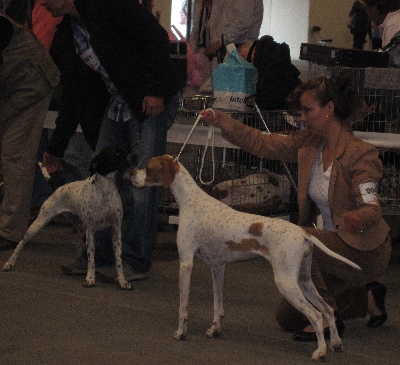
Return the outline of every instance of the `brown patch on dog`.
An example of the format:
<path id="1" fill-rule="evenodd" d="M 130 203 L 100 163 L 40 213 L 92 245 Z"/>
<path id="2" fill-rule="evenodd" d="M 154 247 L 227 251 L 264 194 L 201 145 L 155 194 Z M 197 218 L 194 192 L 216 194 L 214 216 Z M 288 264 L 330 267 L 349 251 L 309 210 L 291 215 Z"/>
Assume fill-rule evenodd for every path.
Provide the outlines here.
<path id="1" fill-rule="evenodd" d="M 257 239 L 253 238 L 247 238 L 243 239 L 238 243 L 231 240 L 226 242 L 226 243 L 231 251 L 242 251 L 242 252 L 255 250 L 253 251 L 260 251 L 262 254 L 267 255 L 269 254 L 268 248 L 262 245 L 261 244 Z"/>
<path id="2" fill-rule="evenodd" d="M 162 180 L 164 188 L 169 188 L 173 181 L 175 177 L 176 172 L 179 171 L 179 165 L 177 161 L 173 161 L 175 160 L 170 156 L 165 155 L 161 157 L 161 159 L 163 167 L 163 180 Z"/>
<path id="3" fill-rule="evenodd" d="M 261 237 L 262 235 L 263 223 L 254 223 L 250 225 L 249 229 L 249 233 L 254 236 Z"/>
<path id="4" fill-rule="evenodd" d="M 152 159 L 147 163 L 146 170 L 146 181 L 156 183 L 161 182 L 165 188 L 169 188 L 173 181 L 175 177 L 176 172 L 179 171 L 179 166 L 178 162 L 173 160 L 172 156 L 164 155 Z"/>
<path id="5" fill-rule="evenodd" d="M 146 182 L 151 183 L 156 183 L 161 181 L 162 179 L 162 166 L 159 160 L 157 159 L 152 159 L 147 163 L 146 168 Z"/>

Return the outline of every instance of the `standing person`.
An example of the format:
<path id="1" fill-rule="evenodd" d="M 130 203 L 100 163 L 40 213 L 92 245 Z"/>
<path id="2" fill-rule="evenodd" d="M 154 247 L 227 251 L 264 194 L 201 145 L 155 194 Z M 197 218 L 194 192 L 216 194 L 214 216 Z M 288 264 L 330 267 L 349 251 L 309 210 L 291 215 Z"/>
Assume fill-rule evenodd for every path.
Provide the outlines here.
<path id="1" fill-rule="evenodd" d="M 258 39 L 263 18 L 263 0 L 231 0 L 227 1 L 217 0 L 195 0 L 193 18 L 193 24 L 189 39 L 189 44 L 194 52 L 202 51 L 212 60 L 214 60 L 214 67 L 217 62 L 223 62 L 224 48 L 227 44 L 233 43 L 238 46 L 246 42 L 253 42 Z"/>
<path id="2" fill-rule="evenodd" d="M 398 43 L 400 35 L 400 0 L 364 0 L 366 4 L 366 9 L 372 21 L 378 26 L 376 33 L 379 33 L 378 41 L 374 48 L 381 48 L 387 50 L 389 54 L 389 67 L 400 67 L 400 47 Z"/>
<path id="3" fill-rule="evenodd" d="M 351 9 L 349 13 L 347 24 L 353 36 L 353 43 L 352 48 L 362 50 L 366 41 L 367 34 L 369 34 L 371 30 L 371 22 L 365 9 L 364 4 L 365 6 L 364 0 L 356 0 L 353 4 Z"/>
<path id="4" fill-rule="evenodd" d="M 400 31 L 400 0 L 364 0 L 366 10 L 370 18 L 378 27 L 379 32 L 382 39 L 381 47 L 384 47 L 389 44 L 389 43 L 395 34 Z"/>
<path id="5" fill-rule="evenodd" d="M 59 82 L 59 72 L 48 53 L 29 29 L 0 13 L 0 111 L 1 162 L 3 171 L 3 185 L 4 197 L 0 207 L 0 249 L 13 249 L 23 236 L 27 228 L 30 214 L 30 205 L 36 162 L 36 156 L 45 117 L 53 91 Z"/>
<path id="6" fill-rule="evenodd" d="M 377 194 L 383 168 L 378 152 L 373 146 L 356 138 L 350 129 L 350 123 L 363 103 L 360 95 L 350 87 L 350 78 L 340 75 L 329 79 L 322 77 L 301 84 L 291 95 L 292 104 L 301 114 L 305 129 L 289 135 L 265 134 L 233 119 L 226 114 L 216 110 L 214 115 L 209 111 L 202 111 L 202 118 L 205 122 L 219 127 L 228 141 L 261 158 L 280 160 L 290 163 L 298 163 L 298 185 L 299 223 L 305 230 L 319 239 L 329 248 L 359 265 L 362 272 L 341 264 L 314 247 L 313 252 L 312 279 L 322 298 L 335 310 L 339 334 L 345 330 L 341 319 L 364 318 L 368 312 L 371 316 L 367 324 L 371 328 L 382 325 L 388 319 L 385 307 L 386 286 L 375 281 L 387 268 L 391 254 L 391 242 L 388 226 L 383 218 Z M 282 329 L 295 332 L 293 339 L 299 341 L 317 341 L 315 331 L 304 316 L 283 299 L 275 315 Z M 314 221 L 317 208 L 323 216 L 323 229 L 305 227 Z M 325 336 L 330 335 L 325 322 Z"/>
<path id="7" fill-rule="evenodd" d="M 173 122 L 178 108 L 178 93 L 181 86 L 177 84 L 169 54 L 169 42 L 167 33 L 151 13 L 138 2 L 129 0 L 43 0 L 43 4 L 53 16 L 65 16 L 59 27 L 64 29 L 65 56 L 70 62 L 66 68 L 63 101 L 65 113 L 58 123 L 51 141 L 44 155 L 44 164 L 50 173 L 55 171 L 69 138 L 79 122 L 89 144 L 96 147 L 96 153 L 106 146 L 118 146 L 138 155 L 138 167 L 144 167 L 148 159 L 165 152 L 167 131 Z M 151 264 L 150 257 L 155 245 L 157 224 L 158 200 L 158 191 L 156 187 L 138 189 L 130 186 L 128 193 L 131 210 L 124 213 L 125 222 L 122 235 L 124 269 L 127 280 L 147 278 Z M 113 260 L 111 237 L 106 234 L 96 238 L 97 265 L 110 268 L 103 273 L 104 281 L 113 281 L 116 276 Z M 86 270 L 86 260 L 80 256 L 78 261 L 70 267 L 64 267 L 64 273 L 81 274 Z M 68 104 L 79 107 L 68 108 Z"/>
<path id="8" fill-rule="evenodd" d="M 40 0 L 36 1 L 32 0 L 11 0 L 8 4 L 6 10 L 7 15 L 20 23 L 26 25 L 36 36 L 41 42 L 44 47 L 50 54 L 59 69 L 61 64 L 59 57 L 56 56 L 55 48 L 52 44 L 54 36 L 56 32 L 57 26 L 61 21 L 63 17 L 58 17 L 54 18 L 41 4 Z M 42 204 L 52 193 L 56 184 L 54 183 L 58 178 L 47 181 L 44 177 L 38 165 L 36 168 L 31 205 L 31 221 L 36 216 Z M 48 142 L 48 121 L 46 116 L 45 124 L 42 133 L 37 154 L 38 161 L 42 161 L 42 157 L 44 150 Z M 53 94 L 49 107 L 49 111 L 57 110 L 58 102 L 58 98 L 60 94 L 61 84 L 59 84 Z"/>

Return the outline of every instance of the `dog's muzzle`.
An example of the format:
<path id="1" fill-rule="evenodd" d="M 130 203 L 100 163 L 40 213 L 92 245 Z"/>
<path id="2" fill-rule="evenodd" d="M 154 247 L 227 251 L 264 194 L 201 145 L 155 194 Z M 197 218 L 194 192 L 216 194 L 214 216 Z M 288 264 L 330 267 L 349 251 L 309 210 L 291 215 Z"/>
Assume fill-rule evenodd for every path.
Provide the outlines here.
<path id="1" fill-rule="evenodd" d="M 146 170 L 144 169 L 134 169 L 131 176 L 131 182 L 135 187 L 140 188 L 145 186 L 146 174 Z"/>

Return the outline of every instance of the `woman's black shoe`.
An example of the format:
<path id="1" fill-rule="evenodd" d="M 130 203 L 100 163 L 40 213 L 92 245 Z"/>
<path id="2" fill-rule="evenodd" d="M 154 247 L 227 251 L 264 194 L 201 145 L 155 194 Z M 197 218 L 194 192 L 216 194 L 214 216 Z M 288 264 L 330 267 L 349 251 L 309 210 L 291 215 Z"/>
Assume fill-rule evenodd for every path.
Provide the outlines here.
<path id="1" fill-rule="evenodd" d="M 297 332 L 293 335 L 293 339 L 294 341 L 307 342 L 316 342 L 317 340 L 317 336 L 315 332 L 306 332 L 302 330 Z M 340 337 L 343 335 L 345 328 L 344 322 L 339 318 L 337 318 L 335 322 L 337 327 L 338 333 Z M 324 335 L 325 339 L 330 339 L 330 334 L 329 327 L 328 327 L 324 329 Z"/>
<path id="2" fill-rule="evenodd" d="M 372 316 L 367 323 L 367 327 L 377 327 L 383 325 L 387 320 L 387 312 L 385 306 L 385 300 L 387 292 L 387 288 L 384 284 L 377 282 L 372 282 L 367 284 L 366 285 L 367 289 L 371 292 L 377 306 L 381 312 L 381 315 L 376 316 Z"/>

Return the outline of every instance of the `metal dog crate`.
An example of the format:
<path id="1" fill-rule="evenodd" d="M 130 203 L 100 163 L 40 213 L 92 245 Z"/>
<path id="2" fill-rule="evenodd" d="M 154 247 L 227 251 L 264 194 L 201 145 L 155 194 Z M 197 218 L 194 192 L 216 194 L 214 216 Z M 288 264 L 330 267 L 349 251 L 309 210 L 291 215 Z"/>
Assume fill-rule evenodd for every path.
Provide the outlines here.
<path id="1" fill-rule="evenodd" d="M 309 62 L 309 78 L 311 79 L 320 76 L 335 76 L 342 72 L 347 72 L 352 76 L 355 87 L 362 96 L 364 101 L 363 116 L 362 122 L 353 126 L 354 130 L 361 131 L 387 133 L 400 133 L 400 69 L 392 68 L 359 68 L 339 66 L 332 66 Z"/>
<path id="2" fill-rule="evenodd" d="M 396 150 L 388 149 L 379 149 L 380 155 L 383 165 L 383 177 L 381 181 L 379 193 L 380 195 L 380 202 L 385 215 L 400 215 L 400 149 Z"/>
<path id="3" fill-rule="evenodd" d="M 232 206 L 238 210 L 271 216 L 288 216 L 293 212 L 297 211 L 297 199 L 295 191 L 286 175 L 281 162 L 260 159 L 232 145 L 220 136 L 218 127 L 215 129 L 214 156 L 215 166 L 214 181 L 209 185 L 203 185 L 200 181 L 200 171 L 209 127 L 199 125 L 196 128 L 180 156 L 179 160 L 186 168 L 201 188 L 209 194 L 221 200 L 228 190 Z M 189 111 L 181 109 L 168 135 L 167 153 L 173 156 L 177 156 L 198 115 L 196 111 Z M 295 122 L 287 123 L 292 120 L 286 111 L 270 111 L 261 113 L 270 131 L 283 133 L 297 128 Z M 168 189 L 162 189 L 160 203 L 160 212 L 169 215 L 178 215 L 178 208 L 172 195 Z M 246 113 L 238 112 L 230 115 L 246 124 L 264 131 L 265 127 L 259 115 L 255 112 Z M 202 182 L 211 182 L 213 175 L 212 150 L 211 144 L 207 150 L 201 175 Z M 276 192 L 285 191 L 284 197 L 275 196 L 266 202 L 266 194 L 274 195 L 277 185 L 280 189 Z M 288 166 L 294 180 L 297 181 L 297 164 Z M 225 186 L 227 190 L 224 195 Z"/>

